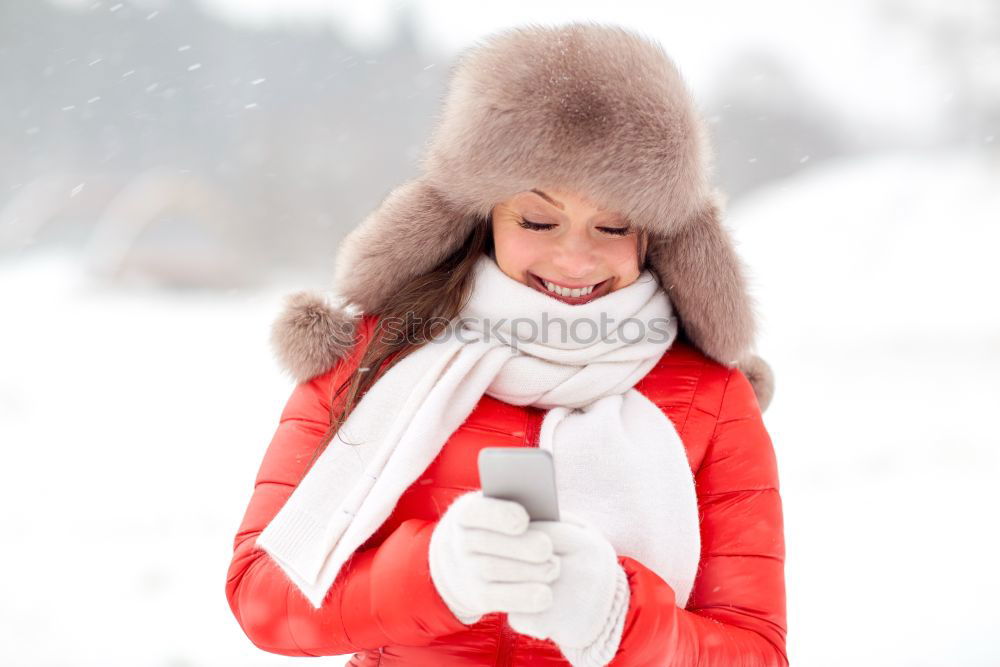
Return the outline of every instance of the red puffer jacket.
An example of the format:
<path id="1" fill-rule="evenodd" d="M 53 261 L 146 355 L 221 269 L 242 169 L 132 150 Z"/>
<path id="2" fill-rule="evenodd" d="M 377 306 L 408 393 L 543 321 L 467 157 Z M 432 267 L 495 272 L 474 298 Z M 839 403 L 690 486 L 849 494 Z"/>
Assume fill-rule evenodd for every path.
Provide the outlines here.
<path id="1" fill-rule="evenodd" d="M 249 640 L 265 651 L 292 656 L 340 655 L 355 652 L 350 666 L 569 666 L 555 644 L 520 634 L 507 625 L 505 613 L 494 611 L 470 627 L 455 618 L 437 593 L 428 570 L 428 541 L 443 511 L 459 495 L 479 487 L 476 461 L 480 449 L 488 446 L 535 447 L 544 409 L 511 405 L 484 395 L 466 421 L 448 440 L 437 457 L 401 497 L 392 514 L 344 566 L 320 609 L 316 610 L 254 540 L 292 494 L 328 425 L 333 392 L 358 364 L 364 341 L 371 337 L 376 316 L 367 314 L 362 321 L 360 344 L 331 370 L 295 387 L 257 475 L 255 488 L 236 538 L 225 590 L 231 609 Z M 677 608 L 672 588 L 638 560 L 619 555 L 630 584 L 631 598 L 620 648 L 611 665 L 618 667 L 684 665 L 741 666 L 787 666 L 783 520 L 775 455 L 751 386 L 745 375 L 708 359 L 681 336 L 635 388 L 663 409 L 682 438 L 695 479 L 701 525 L 702 555 L 692 593 L 685 609 Z"/>

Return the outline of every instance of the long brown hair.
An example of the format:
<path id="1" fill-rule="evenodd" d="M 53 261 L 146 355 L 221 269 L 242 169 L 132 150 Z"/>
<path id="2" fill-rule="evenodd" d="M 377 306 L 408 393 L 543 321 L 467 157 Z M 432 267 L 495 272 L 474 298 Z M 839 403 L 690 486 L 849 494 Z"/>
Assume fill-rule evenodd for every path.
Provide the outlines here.
<path id="1" fill-rule="evenodd" d="M 376 327 L 357 367 L 338 387 L 331 398 L 330 425 L 306 469 L 307 471 L 332 440 L 357 403 L 377 380 L 395 364 L 435 335 L 461 312 L 469 296 L 470 276 L 479 257 L 484 253 L 495 259 L 492 229 L 492 215 L 478 222 L 463 244 L 436 267 L 413 280 L 392 295 L 380 311 Z M 649 235 L 642 229 L 637 235 L 637 246 L 640 268 L 645 268 Z M 405 324 L 402 331 L 396 329 L 390 333 L 381 325 L 386 321 Z M 338 397 L 347 392 L 339 414 L 337 414 Z"/>

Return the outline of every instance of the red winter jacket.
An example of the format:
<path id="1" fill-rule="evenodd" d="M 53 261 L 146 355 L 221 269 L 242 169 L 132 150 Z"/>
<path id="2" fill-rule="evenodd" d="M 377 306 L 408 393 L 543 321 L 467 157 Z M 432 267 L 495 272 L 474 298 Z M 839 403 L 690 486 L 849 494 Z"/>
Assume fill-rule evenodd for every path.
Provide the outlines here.
<path id="1" fill-rule="evenodd" d="M 358 345 L 329 371 L 295 387 L 260 467 L 252 497 L 234 542 L 234 555 L 228 571 L 226 594 L 234 615 L 251 642 L 265 651 L 292 656 L 353 655 L 350 666 L 569 666 L 555 643 L 519 634 L 506 623 L 506 613 L 492 612 L 470 627 L 457 620 L 439 596 L 428 573 L 428 542 L 439 518 L 456 496 L 480 488 L 476 463 L 479 449 L 490 446 L 535 447 L 544 409 L 511 405 L 484 395 L 466 421 L 455 431 L 432 463 L 402 495 L 392 514 L 343 567 L 320 609 L 315 609 L 255 540 L 293 492 L 329 423 L 332 393 L 358 364 L 364 343 L 372 334 L 376 315 L 364 315 Z M 701 525 L 702 552 L 694 587 L 685 609 L 677 608 L 673 588 L 633 557 L 618 556 L 629 580 L 631 597 L 620 647 L 612 667 L 687 665 L 760 667 L 787 665 L 783 521 L 775 454 L 751 385 L 743 373 L 710 360 L 682 337 L 678 337 L 656 366 L 635 387 L 668 415 L 683 441 L 695 480 Z"/>

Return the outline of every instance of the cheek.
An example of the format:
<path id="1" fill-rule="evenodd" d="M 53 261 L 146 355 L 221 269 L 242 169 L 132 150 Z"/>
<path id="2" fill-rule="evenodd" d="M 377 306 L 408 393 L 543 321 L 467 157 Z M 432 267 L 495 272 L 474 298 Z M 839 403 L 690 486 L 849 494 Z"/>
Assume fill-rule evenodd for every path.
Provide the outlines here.
<path id="1" fill-rule="evenodd" d="M 619 276 L 620 282 L 623 286 L 634 281 L 639 276 L 638 253 L 635 236 L 620 239 L 616 239 L 608 243 L 605 256 L 610 267 Z"/>
<path id="2" fill-rule="evenodd" d="M 545 254 L 544 244 L 537 233 L 530 230 L 526 230 L 516 225 L 504 225 L 495 229 L 494 236 L 495 253 L 499 265 L 509 273 L 521 273 Z"/>

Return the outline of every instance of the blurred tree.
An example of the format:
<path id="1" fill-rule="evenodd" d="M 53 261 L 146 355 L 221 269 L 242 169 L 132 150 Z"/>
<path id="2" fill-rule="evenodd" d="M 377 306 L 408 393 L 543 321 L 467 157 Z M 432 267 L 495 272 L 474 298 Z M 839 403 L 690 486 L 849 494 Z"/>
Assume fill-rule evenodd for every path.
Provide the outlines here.
<path id="1" fill-rule="evenodd" d="M 884 0 L 879 6 L 879 14 L 885 25 L 910 30 L 929 45 L 933 59 L 950 85 L 946 137 L 954 145 L 1000 151 L 1000 4 L 994 0 L 969 0 L 947 3 L 922 1 Z"/>

